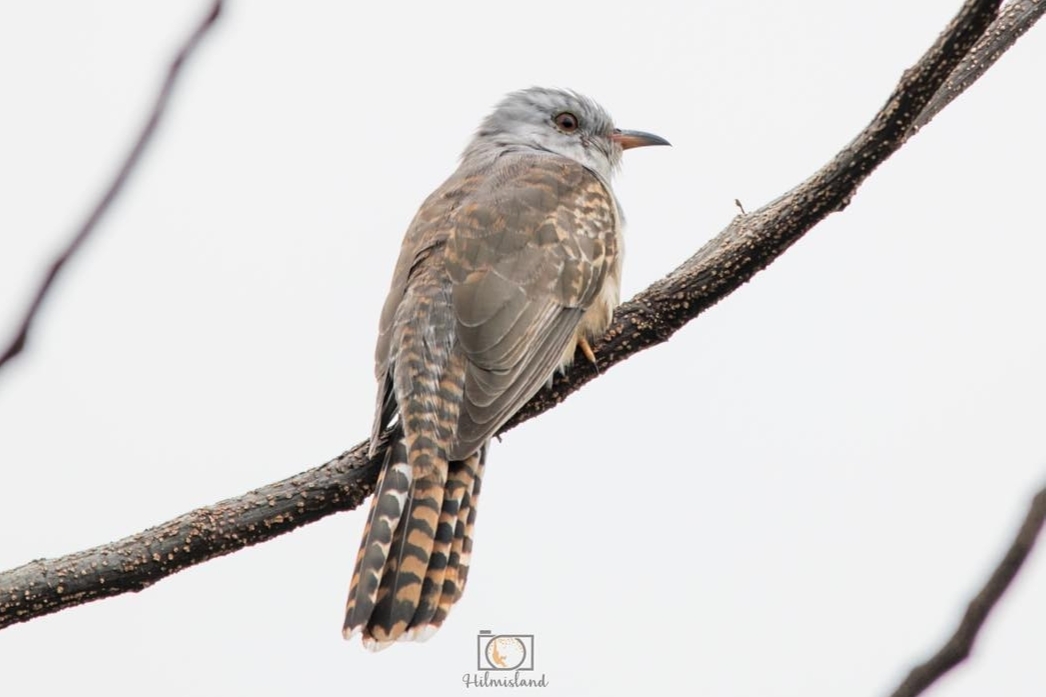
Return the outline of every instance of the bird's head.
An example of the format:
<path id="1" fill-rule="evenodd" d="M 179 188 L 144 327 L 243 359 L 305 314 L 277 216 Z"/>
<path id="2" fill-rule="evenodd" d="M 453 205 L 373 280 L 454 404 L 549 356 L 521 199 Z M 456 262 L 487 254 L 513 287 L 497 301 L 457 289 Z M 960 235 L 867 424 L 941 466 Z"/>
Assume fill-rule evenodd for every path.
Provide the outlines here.
<path id="1" fill-rule="evenodd" d="M 616 128 L 606 110 L 589 98 L 569 90 L 534 87 L 508 94 L 483 121 L 465 152 L 464 157 L 488 155 L 492 152 L 531 149 L 549 152 L 575 160 L 608 181 L 616 168 L 625 149 L 649 145 L 669 145 L 668 141 L 653 134 Z"/>

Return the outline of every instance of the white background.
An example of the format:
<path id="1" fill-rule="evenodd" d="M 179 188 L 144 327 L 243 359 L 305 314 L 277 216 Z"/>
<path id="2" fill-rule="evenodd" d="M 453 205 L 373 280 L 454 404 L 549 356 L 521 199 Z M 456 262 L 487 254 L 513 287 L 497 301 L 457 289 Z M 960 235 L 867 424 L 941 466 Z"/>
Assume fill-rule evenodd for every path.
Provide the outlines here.
<path id="1" fill-rule="evenodd" d="M 1046 474 L 1046 340 L 1042 163 L 1046 153 L 1043 27 L 1035 27 L 989 73 L 870 178 L 844 213 L 833 215 L 754 280 L 664 344 L 617 367 L 555 410 L 509 434 L 490 454 L 468 592 L 433 640 L 372 655 L 340 638 L 343 605 L 365 511 L 336 515 L 276 540 L 177 574 L 144 591 L 79 607 L 0 631 L 2 694 L 462 694 L 480 629 L 535 634 L 537 671 L 551 684 L 539 694 L 880 695 L 951 633 L 968 599 L 994 566 Z M 615 188 L 629 216 L 625 298 L 671 270 L 735 216 L 734 198 L 755 209 L 813 172 L 856 134 L 958 9 L 960 1 L 778 2 L 281 3 L 256 0 L 232 4 L 187 68 L 175 102 L 135 178 L 54 291 L 25 355 L 0 374 L 0 569 L 101 544 L 321 463 L 363 439 L 371 427 L 373 332 L 401 236 L 419 202 L 447 175 L 478 121 L 505 92 L 534 84 L 572 87 L 604 103 L 621 127 L 653 130 L 675 146 L 629 152 Z M 5 340 L 45 267 L 102 189 L 136 132 L 171 55 L 205 3 L 6 2 L 0 10 L 0 333 Z M 986 628 L 971 660 L 934 689 L 935 696 L 1046 693 L 1046 553 L 1034 556 Z"/>

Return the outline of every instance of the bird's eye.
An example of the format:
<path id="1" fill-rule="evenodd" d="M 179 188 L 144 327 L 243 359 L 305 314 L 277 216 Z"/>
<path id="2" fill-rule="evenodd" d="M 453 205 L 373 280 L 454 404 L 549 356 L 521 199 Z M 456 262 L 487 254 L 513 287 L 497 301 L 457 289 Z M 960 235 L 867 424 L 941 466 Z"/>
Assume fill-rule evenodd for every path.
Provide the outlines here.
<path id="1" fill-rule="evenodd" d="M 579 126 L 579 120 L 573 113 L 567 112 L 561 112 L 554 117 L 553 121 L 557 128 L 566 133 L 571 133 L 577 130 Z"/>

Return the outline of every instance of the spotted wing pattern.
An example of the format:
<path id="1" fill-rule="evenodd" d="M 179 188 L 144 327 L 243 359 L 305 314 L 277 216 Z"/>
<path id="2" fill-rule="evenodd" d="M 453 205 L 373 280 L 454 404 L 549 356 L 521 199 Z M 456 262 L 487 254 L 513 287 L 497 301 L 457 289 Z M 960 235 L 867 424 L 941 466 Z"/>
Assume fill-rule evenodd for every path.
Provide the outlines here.
<path id="1" fill-rule="evenodd" d="M 602 334 L 617 300 L 620 254 L 617 207 L 607 187 L 595 175 L 574 161 L 552 155 L 509 153 L 470 171 L 459 171 L 425 201 L 407 233 L 381 321 L 375 364 L 379 386 L 373 443 L 384 428 L 395 424 L 351 582 L 344 626 L 346 638 L 360 632 L 367 646 L 377 649 L 399 639 L 424 639 L 439 627 L 463 590 L 468 571 L 477 502 L 489 438 L 573 355 L 578 339 Z"/>

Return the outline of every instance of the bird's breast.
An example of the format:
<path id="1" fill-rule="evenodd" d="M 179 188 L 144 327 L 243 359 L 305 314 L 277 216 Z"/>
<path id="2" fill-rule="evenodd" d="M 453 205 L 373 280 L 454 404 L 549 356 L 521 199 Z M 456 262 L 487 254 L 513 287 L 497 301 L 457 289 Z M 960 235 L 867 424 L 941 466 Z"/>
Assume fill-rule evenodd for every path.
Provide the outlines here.
<path id="1" fill-rule="evenodd" d="M 615 229 L 615 240 L 613 258 L 609 261 L 610 265 L 602 286 L 591 305 L 587 308 L 579 322 L 572 341 L 568 344 L 561 359 L 559 369 L 565 369 L 571 365 L 579 342 L 582 338 L 589 342 L 604 335 L 611 322 L 614 311 L 620 303 L 620 286 L 622 262 L 624 253 L 623 238 L 620 224 Z"/>

